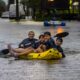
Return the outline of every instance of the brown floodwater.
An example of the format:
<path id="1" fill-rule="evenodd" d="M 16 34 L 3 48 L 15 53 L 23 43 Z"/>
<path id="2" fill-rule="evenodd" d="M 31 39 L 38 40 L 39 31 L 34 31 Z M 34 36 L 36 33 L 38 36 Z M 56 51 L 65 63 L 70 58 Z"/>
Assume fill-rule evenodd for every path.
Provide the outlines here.
<path id="1" fill-rule="evenodd" d="M 66 22 L 67 26 L 62 28 L 64 29 L 64 30 L 69 32 L 71 34 L 68 37 L 64 38 L 64 42 L 62 46 L 66 55 L 66 58 L 59 60 L 14 60 L 14 58 L 0 58 L 0 80 L 80 80 L 80 23 L 76 21 L 67 22 L 69 21 Z M 40 24 L 34 25 L 30 25 L 26 23 L 26 26 L 25 24 L 17 23 L 19 24 L 10 22 L 8 20 L 4 20 L 0 19 L 0 50 L 6 48 L 6 46 L 8 43 L 12 43 L 13 45 L 13 47 L 17 47 L 18 44 L 27 36 L 27 32 L 30 30 L 34 30 L 36 34 L 36 36 L 37 38 L 39 34 L 45 31 L 52 31 L 50 32 L 54 35 L 55 31 L 56 33 L 56 28 L 50 27 L 52 28 L 45 28 L 41 25 Z"/>

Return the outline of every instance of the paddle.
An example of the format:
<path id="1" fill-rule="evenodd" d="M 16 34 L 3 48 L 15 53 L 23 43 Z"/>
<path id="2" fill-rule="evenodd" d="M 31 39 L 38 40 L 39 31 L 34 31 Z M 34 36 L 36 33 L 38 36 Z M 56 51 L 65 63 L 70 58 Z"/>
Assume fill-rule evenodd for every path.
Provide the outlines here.
<path id="1" fill-rule="evenodd" d="M 70 34 L 67 32 L 61 32 L 63 33 L 59 33 L 54 36 L 55 37 L 61 37 L 62 38 L 68 36 Z"/>

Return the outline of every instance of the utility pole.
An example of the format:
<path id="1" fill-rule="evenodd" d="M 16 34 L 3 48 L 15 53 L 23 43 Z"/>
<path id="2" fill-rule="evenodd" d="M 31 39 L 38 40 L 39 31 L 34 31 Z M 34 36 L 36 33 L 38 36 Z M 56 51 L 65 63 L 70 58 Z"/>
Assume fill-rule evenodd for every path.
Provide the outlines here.
<path id="1" fill-rule="evenodd" d="M 80 1 L 78 6 L 79 14 L 79 22 L 80 20 Z"/>
<path id="2" fill-rule="evenodd" d="M 19 15 L 19 2 L 20 1 L 16 0 L 16 21 L 19 21 L 20 20 Z"/>

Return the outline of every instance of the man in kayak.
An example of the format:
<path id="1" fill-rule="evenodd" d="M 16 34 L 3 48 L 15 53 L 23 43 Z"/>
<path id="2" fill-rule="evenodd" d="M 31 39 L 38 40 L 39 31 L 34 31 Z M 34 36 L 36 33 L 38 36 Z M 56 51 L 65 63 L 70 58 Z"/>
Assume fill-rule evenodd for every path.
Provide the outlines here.
<path id="1" fill-rule="evenodd" d="M 33 52 L 40 53 L 45 51 L 46 50 L 46 46 L 44 44 L 44 35 L 43 34 L 39 36 L 39 40 L 37 41 L 31 46 L 27 48 L 23 48 L 23 50 L 21 52 L 19 48 L 17 49 L 12 48 L 10 44 L 9 46 L 10 54 L 14 56 L 15 57 L 21 56 L 22 55 L 26 55 Z M 19 51 L 18 52 L 18 50 L 19 50 Z"/>
<path id="2" fill-rule="evenodd" d="M 29 31 L 28 36 L 29 37 L 25 39 L 19 44 L 19 48 L 27 48 L 31 46 L 37 41 L 38 41 L 38 40 L 34 38 L 35 34 L 33 31 Z"/>
<path id="3" fill-rule="evenodd" d="M 54 39 L 51 37 L 51 33 L 47 31 L 48 32 L 44 32 L 45 44 L 47 50 L 51 48 L 56 48 L 56 45 Z"/>
<path id="4" fill-rule="evenodd" d="M 39 41 L 41 42 L 37 42 L 31 47 L 26 49 L 21 53 L 18 54 L 18 56 L 22 55 L 26 55 L 32 52 L 35 52 L 40 53 L 50 49 L 53 48 L 57 49 L 60 53 L 61 51 L 62 56 L 65 57 L 64 53 L 63 52 L 63 48 L 62 50 L 61 46 L 63 42 L 63 39 L 59 37 L 54 41 L 53 37 L 52 39 L 51 37 L 51 33 L 49 32 L 44 32 L 44 35 L 40 35 L 39 37 Z"/>
<path id="5" fill-rule="evenodd" d="M 34 38 L 35 34 L 33 31 L 29 31 L 28 36 L 29 37 L 25 39 L 19 44 L 19 48 L 16 49 L 16 52 L 21 52 L 22 51 L 23 53 L 24 48 L 26 48 L 31 47 L 37 40 L 38 42 L 38 40 Z M 9 49 L 4 49 L 0 51 L 2 54 L 8 54 L 9 53 Z M 9 45 L 8 46 L 9 48 Z"/>
<path id="6" fill-rule="evenodd" d="M 55 42 L 57 50 L 61 53 L 63 58 L 65 57 L 65 55 L 61 46 L 63 42 L 63 39 L 60 37 L 56 38 L 56 41 Z"/>
<path id="7" fill-rule="evenodd" d="M 49 32 L 45 32 L 44 34 L 45 38 L 44 36 L 45 40 L 46 50 L 50 49 L 51 48 L 57 49 L 60 53 L 61 52 L 63 59 L 65 56 L 65 55 L 61 46 L 63 42 L 63 39 L 61 37 L 57 37 L 55 41 L 53 40 L 55 39 L 51 38 L 51 33 Z"/>
<path id="8" fill-rule="evenodd" d="M 32 47 L 25 48 L 22 52 L 17 52 L 15 51 L 16 50 L 11 48 L 11 50 L 12 52 L 11 52 L 14 57 L 17 57 L 22 55 L 26 55 L 33 52 L 40 53 L 55 47 L 54 48 L 57 49 L 60 52 L 62 53 L 63 59 L 65 57 L 65 55 L 64 56 L 63 49 L 61 48 L 61 46 L 63 42 L 63 39 L 59 37 L 56 39 L 56 41 L 53 40 L 51 37 L 51 33 L 50 32 L 45 32 L 44 35 L 41 35 L 39 36 L 39 41 L 36 42 Z M 15 53 L 16 52 L 16 53 Z"/>

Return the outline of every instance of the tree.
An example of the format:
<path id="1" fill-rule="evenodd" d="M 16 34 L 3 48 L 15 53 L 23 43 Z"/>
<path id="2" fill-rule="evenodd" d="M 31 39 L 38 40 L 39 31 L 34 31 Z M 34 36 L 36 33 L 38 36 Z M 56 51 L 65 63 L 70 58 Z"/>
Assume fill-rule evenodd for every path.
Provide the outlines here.
<path id="1" fill-rule="evenodd" d="M 25 5 L 29 7 L 33 7 L 38 9 L 40 6 L 40 4 L 41 0 L 21 0 L 21 2 L 24 6 Z"/>
<path id="2" fill-rule="evenodd" d="M 2 13 L 3 12 L 6 10 L 6 5 L 4 1 L 2 0 L 0 0 L 0 16 Z"/>
<path id="3" fill-rule="evenodd" d="M 69 0 L 55 0 L 54 5 L 55 5 L 54 8 L 62 10 L 66 10 L 69 9 Z"/>
<path id="4" fill-rule="evenodd" d="M 33 17 L 34 17 L 36 12 L 39 11 L 41 6 L 40 7 L 41 3 L 41 0 L 21 0 L 21 3 L 26 7 L 29 9 L 30 8 L 32 8 L 33 12 Z"/>
<path id="5" fill-rule="evenodd" d="M 46 0 L 21 0 L 21 3 L 26 6 L 28 7 L 26 8 L 32 8 L 33 12 L 33 18 L 36 16 L 40 18 L 43 18 L 45 16 L 47 16 L 47 17 L 50 16 L 52 17 L 59 13 L 60 11 L 63 12 L 66 10 L 69 11 L 69 0 L 52 0 L 54 1 Z M 46 18 L 46 17 L 45 17 L 45 18 Z"/>

